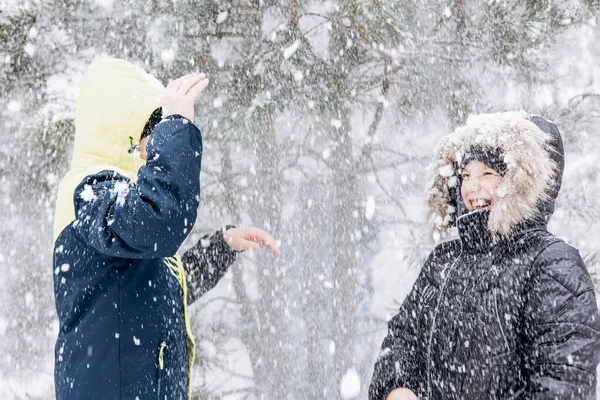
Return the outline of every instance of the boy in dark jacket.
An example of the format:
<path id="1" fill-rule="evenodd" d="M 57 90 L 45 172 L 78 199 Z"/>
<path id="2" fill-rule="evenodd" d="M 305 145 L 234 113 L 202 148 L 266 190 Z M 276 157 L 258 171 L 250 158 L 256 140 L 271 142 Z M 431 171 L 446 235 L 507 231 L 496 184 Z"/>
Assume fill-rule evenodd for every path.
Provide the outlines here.
<path id="1" fill-rule="evenodd" d="M 194 101 L 209 82 L 203 74 L 191 74 L 170 83 L 166 90 L 157 80 L 140 69 L 122 60 L 107 60 L 92 65 L 84 76 L 76 106 L 76 134 L 71 168 L 59 186 L 55 217 L 54 284 L 56 306 L 60 324 L 55 357 L 56 399 L 188 399 L 191 392 L 191 370 L 194 358 L 194 340 L 188 321 L 187 306 L 217 283 L 234 260 L 236 252 L 267 245 L 278 258 L 278 246 L 271 235 L 256 228 L 222 230 L 201 240 L 180 258 L 176 252 L 194 226 L 199 202 L 202 149 L 202 134 L 194 124 Z M 134 152 L 130 142 L 141 137 L 139 149 Z"/>
<path id="2" fill-rule="evenodd" d="M 450 228 L 457 230 L 458 238 L 441 243 L 433 250 L 399 312 L 389 323 L 389 329 L 376 365 L 369 393 L 370 400 L 432 399 L 596 399 L 596 368 L 600 359 L 600 323 L 593 284 L 578 251 L 546 230 L 560 186 L 564 165 L 562 141 L 557 127 L 544 119 L 518 112 L 476 116 L 441 141 L 429 168 L 428 205 L 436 239 L 445 238 Z"/>

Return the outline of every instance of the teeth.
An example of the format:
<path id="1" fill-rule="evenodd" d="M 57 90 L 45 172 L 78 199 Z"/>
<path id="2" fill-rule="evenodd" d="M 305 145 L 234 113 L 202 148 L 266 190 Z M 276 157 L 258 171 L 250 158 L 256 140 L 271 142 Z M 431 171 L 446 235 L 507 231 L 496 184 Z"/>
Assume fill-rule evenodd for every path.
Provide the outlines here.
<path id="1" fill-rule="evenodd" d="M 488 200 L 478 199 L 476 200 L 472 200 L 471 202 L 473 206 L 475 209 L 484 208 L 490 205 L 491 204 Z"/>

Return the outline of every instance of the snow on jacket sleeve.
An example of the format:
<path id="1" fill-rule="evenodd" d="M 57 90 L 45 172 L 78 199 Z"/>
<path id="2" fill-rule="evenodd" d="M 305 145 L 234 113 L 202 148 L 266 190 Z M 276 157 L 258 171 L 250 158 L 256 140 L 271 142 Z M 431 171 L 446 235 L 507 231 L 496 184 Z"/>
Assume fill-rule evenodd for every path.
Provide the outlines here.
<path id="1" fill-rule="evenodd" d="M 138 171 L 137 184 L 133 184 L 114 171 L 106 171 L 86 177 L 74 192 L 75 211 L 77 218 L 73 225 L 84 241 L 101 253 L 109 256 L 131 258 L 157 258 L 173 256 L 191 230 L 196 219 L 200 190 L 200 173 L 202 149 L 201 133 L 195 125 L 181 117 L 161 122 L 154 130 L 147 147 L 148 160 Z"/>
<path id="2" fill-rule="evenodd" d="M 205 293 L 213 288 L 225 274 L 232 263 L 235 261 L 237 252 L 228 247 L 224 239 L 222 230 L 219 230 L 212 234 L 207 235 L 200 239 L 195 246 L 186 251 L 182 256 L 182 260 L 186 274 L 187 284 L 188 304 L 192 304 Z"/>
<path id="3" fill-rule="evenodd" d="M 421 301 L 430 281 L 428 269 L 430 264 L 429 259 L 418 277 L 411 291 L 402 304 L 399 313 L 388 322 L 388 333 L 382 344 L 380 353 L 375 365 L 369 392 L 369 400 L 385 400 L 389 393 L 396 388 L 406 387 L 418 395 L 420 383 L 424 382 L 425 361 L 424 347 L 425 341 L 422 335 L 423 329 L 419 325 L 421 321 Z"/>
<path id="4" fill-rule="evenodd" d="M 524 311 L 526 322 L 524 326 L 525 348 L 525 366 L 527 373 L 527 399 L 596 399 L 596 368 L 600 359 L 600 323 L 593 284 L 578 251 L 564 242 L 556 242 L 545 249 L 536 259 L 533 266 L 534 275 L 526 293 L 526 305 Z"/>

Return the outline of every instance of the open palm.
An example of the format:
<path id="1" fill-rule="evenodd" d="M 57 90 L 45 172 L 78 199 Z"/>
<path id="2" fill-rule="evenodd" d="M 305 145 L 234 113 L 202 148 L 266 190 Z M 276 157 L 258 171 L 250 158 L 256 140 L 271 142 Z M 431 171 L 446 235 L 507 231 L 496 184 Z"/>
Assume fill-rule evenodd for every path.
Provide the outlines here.
<path id="1" fill-rule="evenodd" d="M 261 245 L 265 246 L 271 250 L 275 258 L 280 258 L 280 251 L 277 242 L 273 236 L 261 229 L 254 227 L 249 227 L 247 228 L 229 228 L 224 234 L 225 241 L 231 249 L 238 251 L 254 250 L 255 251 L 259 250 Z"/>

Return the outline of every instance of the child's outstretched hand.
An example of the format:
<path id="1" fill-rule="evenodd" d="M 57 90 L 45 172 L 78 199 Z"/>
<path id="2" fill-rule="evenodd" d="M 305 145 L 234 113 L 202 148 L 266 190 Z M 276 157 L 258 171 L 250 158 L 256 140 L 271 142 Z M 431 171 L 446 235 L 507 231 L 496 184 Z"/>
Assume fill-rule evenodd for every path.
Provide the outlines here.
<path id="1" fill-rule="evenodd" d="M 189 121 L 194 122 L 194 104 L 197 97 L 208 85 L 209 81 L 203 73 L 193 73 L 184 76 L 169 83 L 163 95 L 161 101 L 163 112 L 163 118 L 172 115 L 178 114 L 188 119 Z"/>
<path id="2" fill-rule="evenodd" d="M 259 250 L 261 245 L 268 247 L 276 258 L 280 258 L 280 251 L 277 242 L 273 236 L 266 232 L 256 227 L 251 227 L 249 228 L 231 228 L 224 232 L 224 238 L 228 246 L 232 249 L 238 251 L 252 250 L 256 251 Z"/>

